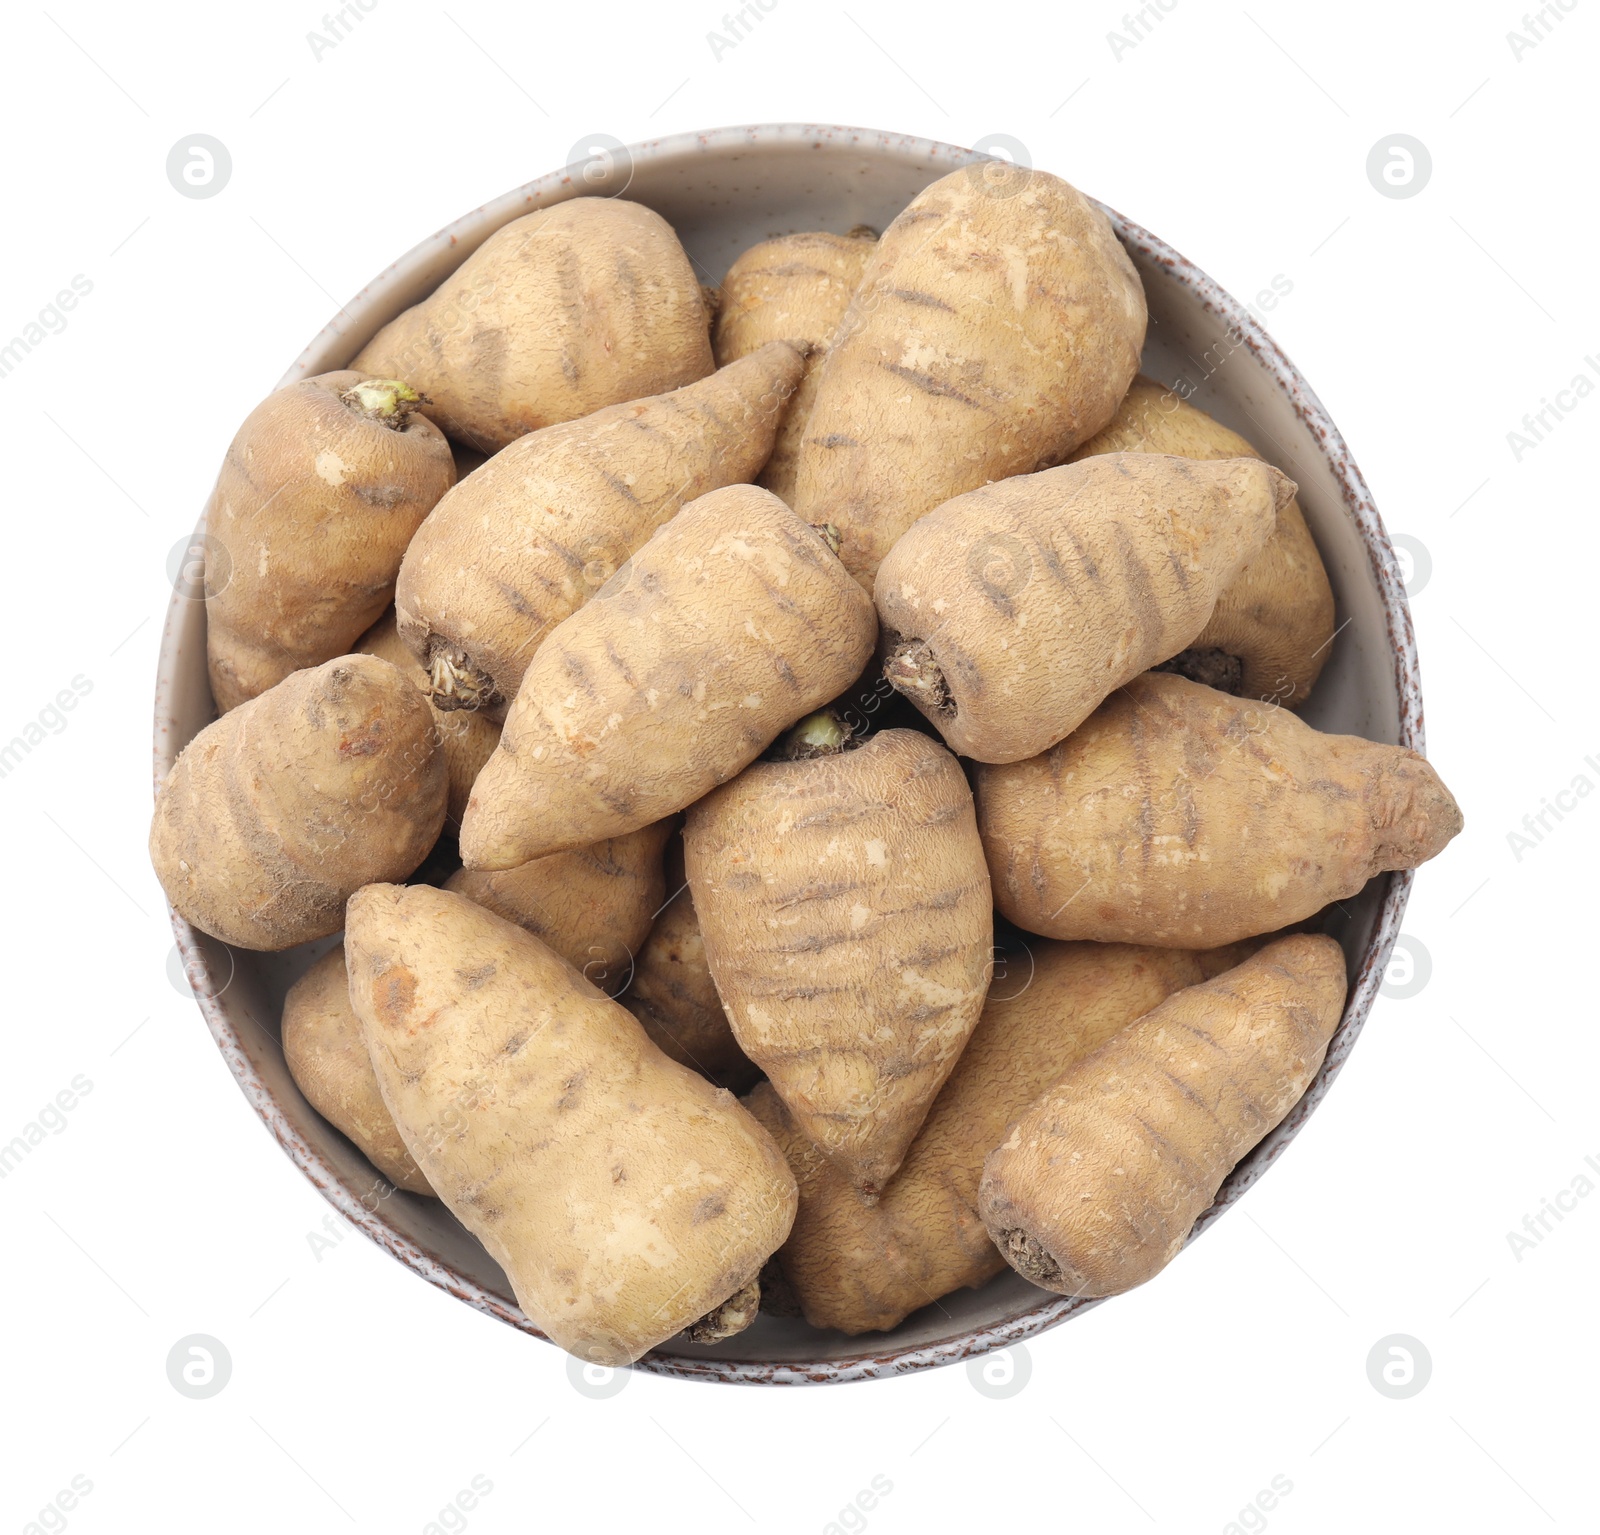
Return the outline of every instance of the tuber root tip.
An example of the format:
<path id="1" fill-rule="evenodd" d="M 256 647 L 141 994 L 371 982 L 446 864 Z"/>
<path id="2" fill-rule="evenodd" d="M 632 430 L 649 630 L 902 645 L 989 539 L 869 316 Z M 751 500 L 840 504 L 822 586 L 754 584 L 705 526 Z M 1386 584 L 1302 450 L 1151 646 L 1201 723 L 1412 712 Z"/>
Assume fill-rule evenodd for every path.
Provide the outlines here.
<path id="1" fill-rule="evenodd" d="M 1464 828 L 1464 816 L 1457 801 L 1429 762 L 1418 753 L 1407 752 L 1388 763 L 1387 771 L 1379 772 L 1372 795 L 1373 852 L 1370 861 L 1372 872 L 1412 868 L 1437 856 Z"/>
<path id="2" fill-rule="evenodd" d="M 1275 467 L 1268 465 L 1271 472 L 1275 511 L 1280 516 L 1294 500 L 1299 488 L 1297 482 Z"/>

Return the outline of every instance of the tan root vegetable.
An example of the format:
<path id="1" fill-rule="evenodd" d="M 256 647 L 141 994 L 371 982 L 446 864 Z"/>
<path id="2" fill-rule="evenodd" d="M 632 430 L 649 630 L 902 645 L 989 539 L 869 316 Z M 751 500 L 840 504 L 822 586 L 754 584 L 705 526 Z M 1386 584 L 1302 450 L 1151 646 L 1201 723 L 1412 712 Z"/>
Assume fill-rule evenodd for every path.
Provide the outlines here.
<path id="1" fill-rule="evenodd" d="M 1116 454 L 994 483 L 945 503 L 909 529 L 879 567 L 874 596 L 889 653 L 884 675 L 937 726 L 953 750 L 987 763 L 1015 762 L 1035 755 L 1075 730 L 1103 699 L 1130 679 L 1187 647 L 1207 624 L 1217 597 L 1273 532 L 1279 507 L 1292 499 L 1295 486 L 1277 470 L 1251 457 L 1212 464 L 1153 454 Z"/>
<path id="2" fill-rule="evenodd" d="M 1065 182 L 1044 172 L 1017 170 L 995 181 L 976 165 L 953 172 L 928 186 L 887 228 L 822 365 L 798 463 L 795 505 L 808 520 L 840 528 L 844 563 L 869 591 L 879 563 L 910 524 L 944 501 L 987 482 L 1056 465 L 1109 421 L 1138 366 L 1147 321 L 1143 287 L 1103 212 Z"/>
<path id="3" fill-rule="evenodd" d="M 498 229 L 423 301 L 391 321 L 361 349 L 354 367 L 411 378 L 430 400 L 427 412 L 452 438 L 486 453 L 496 453 L 523 434 L 704 378 L 712 369 L 705 300 L 682 245 L 662 215 L 618 197 L 580 197 L 523 216 Z"/>
<path id="4" fill-rule="evenodd" d="M 1228 692 L 1297 708 L 1306 701 L 1330 652 L 1335 629 L 1335 604 L 1327 574 L 1297 500 L 1279 506 L 1276 528 L 1262 550 L 1245 564 L 1221 594 L 1207 624 L 1186 650 L 1162 667 Z M 1200 461 L 1261 456 L 1248 441 L 1147 377 L 1137 377 L 1109 426 L 1076 451 L 1075 460 L 1106 453 L 1133 452 L 1170 454 Z"/>
<path id="5" fill-rule="evenodd" d="M 628 1012 L 602 995 L 538 939 L 458 895 L 421 886 L 372 885 L 350 900 L 346 934 L 351 996 L 386 1105 L 414 1159 L 440 1197 L 505 1270 L 524 1313 L 563 1348 L 596 1364 L 623 1365 L 741 1294 L 787 1234 L 797 1204 L 794 1182 L 775 1145 L 734 1098 L 658 1052 Z"/>
<path id="6" fill-rule="evenodd" d="M 961 1287 L 981 1285 L 1005 1267 L 978 1214 L 977 1195 L 984 1157 L 1002 1138 L 1008 1125 L 1069 1066 L 1174 992 L 1205 979 L 1210 954 L 1124 945 L 1060 944 L 1038 939 L 1008 955 L 1004 974 L 998 972 L 977 1027 L 900 1167 L 875 1206 L 865 1205 L 849 1183 L 801 1132 L 768 1082 L 751 1093 L 747 1105 L 778 1142 L 798 1180 L 801 1201 L 795 1224 L 776 1260 L 812 1325 L 853 1333 L 894 1328 L 910 1313 Z"/>
<path id="7" fill-rule="evenodd" d="M 1149 1280 L 1174 1258 L 1230 1171 L 1298 1102 L 1318 1070 L 1342 1012 L 1346 989 L 1345 961 L 1337 941 L 1319 935 L 1281 939 L 1214 980 L 1180 991 L 1073 1066 L 1022 1114 L 984 1165 L 978 1203 L 988 1231 L 1006 1260 L 1030 1281 L 1058 1293 L 1089 1297 L 1117 1294 Z"/>
<path id="8" fill-rule="evenodd" d="M 1291 925 L 1354 893 L 1379 872 L 1412 868 L 1436 855 L 1463 827 L 1461 812 L 1431 766 L 1415 752 L 1354 737 L 1319 733 L 1285 710 L 1234 698 L 1172 674 L 1149 673 L 1130 682 L 1064 742 L 1025 762 L 977 769 L 978 818 L 1000 911 L 1019 927 L 1048 936 L 1203 948 Z"/>
<path id="9" fill-rule="evenodd" d="M 651 930 L 652 919 L 666 898 L 662 850 L 675 825 L 670 819 L 621 836 L 494 873 L 460 869 L 444 885 L 538 937 L 599 989 L 612 996 L 629 984 L 636 954 Z"/>
<path id="10" fill-rule="evenodd" d="M 940 744 L 916 732 L 890 729 L 852 750 L 795 761 L 761 763 L 690 808 L 685 829 L 686 861 L 709 964 L 740 1046 L 766 1073 L 798 1124 L 865 1200 L 875 1199 L 892 1176 L 979 1018 L 993 958 L 991 897 L 968 786 L 958 763 Z"/>
<path id="11" fill-rule="evenodd" d="M 877 245 L 869 230 L 857 234 L 797 233 L 768 240 L 742 253 L 725 275 L 713 336 L 714 350 L 719 367 L 746 356 L 775 339 L 801 343 L 809 349 L 805 373 L 780 426 L 769 459 L 757 482 L 793 506 L 799 450 L 814 398 L 821 361 Z"/>
<path id="12" fill-rule="evenodd" d="M 437 750 L 432 715 L 425 700 L 395 666 L 375 657 L 352 654 L 291 676 L 261 697 L 242 705 L 201 731 L 183 751 L 158 793 L 150 836 L 151 861 L 173 907 L 193 925 L 232 945 L 254 950 L 281 950 L 340 930 L 346 898 L 366 883 L 405 878 L 421 863 L 439 836 L 446 814 L 447 786 L 443 754 Z"/>
<path id="13" fill-rule="evenodd" d="M 304 380 L 269 395 L 247 418 L 232 441 L 207 508 L 207 657 L 213 696 L 223 713 L 259 695 L 291 673 L 345 654 L 388 605 L 407 544 L 432 507 L 455 482 L 450 446 L 433 423 L 414 413 L 420 397 L 407 384 L 344 370 Z"/>
<path id="14" fill-rule="evenodd" d="M 382 328 L 355 359 L 354 367 L 404 378 L 430 397 L 429 414 L 451 437 L 491 455 L 525 433 L 579 417 L 610 405 L 675 389 L 712 371 L 707 314 L 696 276 L 671 227 L 655 212 L 619 198 L 578 198 L 528 214 L 500 228 L 430 295 Z"/>
<path id="15" fill-rule="evenodd" d="M 672 894 L 657 916 L 635 958 L 631 983 L 619 1000 L 633 1013 L 655 1045 L 671 1058 L 700 1072 L 715 1084 L 738 1094 L 749 1090 L 761 1073 L 739 1047 L 712 979 L 684 867 L 681 838 L 675 837 L 667 848 L 666 883 Z"/>
<path id="16" fill-rule="evenodd" d="M 751 762 L 785 727 L 839 692 L 858 674 L 872 650 L 877 625 L 870 605 L 824 538 L 774 495 L 743 484 L 718 490 L 693 502 L 656 533 L 588 604 L 556 627 L 538 649 L 507 718 L 499 748 L 478 779 L 464 822 L 460 847 L 467 867 L 498 869 L 636 829 L 682 809 Z"/>
<path id="17" fill-rule="evenodd" d="M 429 668 L 439 707 L 499 709 L 513 697 L 538 645 L 555 626 L 589 600 L 624 561 L 687 502 L 724 485 L 747 481 L 761 469 L 803 364 L 798 351 L 777 342 L 742 361 L 670 394 L 637 400 L 529 434 L 503 450 L 442 501 L 413 539 L 400 573 L 396 597 L 400 634 Z"/>
<path id="18" fill-rule="evenodd" d="M 381 1097 L 358 1021 L 350 1003 L 344 951 L 342 943 L 320 959 L 288 990 L 282 1015 L 281 1036 L 285 1061 L 294 1080 L 312 1107 L 347 1137 L 391 1184 L 412 1193 L 431 1196 L 433 1191 L 406 1148 Z"/>
<path id="19" fill-rule="evenodd" d="M 473 783 L 497 745 L 501 728 L 491 718 L 477 711 L 448 711 L 432 708 L 432 712 L 445 767 L 448 785 L 447 821 L 458 832 Z M 392 662 L 427 698 L 430 686 L 428 673 L 400 638 L 392 610 L 361 638 L 354 650 Z"/>

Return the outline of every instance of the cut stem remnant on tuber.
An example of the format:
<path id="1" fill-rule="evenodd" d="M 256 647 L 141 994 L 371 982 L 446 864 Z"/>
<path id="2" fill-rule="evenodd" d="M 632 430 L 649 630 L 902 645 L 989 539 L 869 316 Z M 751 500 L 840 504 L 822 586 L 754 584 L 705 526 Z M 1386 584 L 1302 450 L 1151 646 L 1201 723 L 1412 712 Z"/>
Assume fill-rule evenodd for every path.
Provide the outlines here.
<path id="1" fill-rule="evenodd" d="M 368 379 L 354 385 L 339 396 L 342 402 L 359 415 L 397 431 L 405 430 L 416 407 L 428 399 L 401 381 L 389 379 Z"/>
<path id="2" fill-rule="evenodd" d="M 926 642 L 916 639 L 896 638 L 884 666 L 884 675 L 893 687 L 925 711 L 953 716 L 955 709 L 945 677 Z"/>
<path id="3" fill-rule="evenodd" d="M 491 676 L 471 664 L 460 648 L 447 642 L 437 642 L 429 658 L 430 698 L 434 706 L 441 711 L 483 709 L 499 703 L 501 699 Z"/>
<path id="4" fill-rule="evenodd" d="M 842 538 L 841 532 L 835 524 L 830 522 L 811 525 L 836 556 L 840 553 Z"/>
<path id="5" fill-rule="evenodd" d="M 1008 1264 L 1026 1279 L 1045 1288 L 1059 1291 L 1062 1280 L 1062 1271 L 1059 1264 L 1042 1245 L 1021 1228 L 1013 1228 L 997 1235 L 996 1245 Z"/>
<path id="6" fill-rule="evenodd" d="M 761 1285 L 758 1277 L 750 1281 L 726 1300 L 684 1330 L 685 1336 L 690 1342 L 698 1344 L 714 1344 L 741 1333 L 753 1323 L 760 1309 Z"/>
<path id="7" fill-rule="evenodd" d="M 771 755 L 774 761 L 799 761 L 835 755 L 861 743 L 853 740 L 854 728 L 832 708 L 815 713 L 803 719 L 780 740 Z"/>

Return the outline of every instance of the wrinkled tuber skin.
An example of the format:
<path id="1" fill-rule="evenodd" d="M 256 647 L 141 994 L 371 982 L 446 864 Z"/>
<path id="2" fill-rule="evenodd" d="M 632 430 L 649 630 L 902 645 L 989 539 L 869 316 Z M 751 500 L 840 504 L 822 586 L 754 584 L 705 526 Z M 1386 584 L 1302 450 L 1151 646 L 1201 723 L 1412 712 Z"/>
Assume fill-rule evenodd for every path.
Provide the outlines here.
<path id="1" fill-rule="evenodd" d="M 685 504 L 719 487 L 751 480 L 764 464 L 804 366 L 800 352 L 781 341 L 677 391 L 621 404 L 529 434 L 502 450 L 442 500 L 411 541 L 399 574 L 395 600 L 401 636 L 429 671 L 435 703 L 442 708 L 503 714 L 540 644 L 554 627 L 592 598 L 621 565 Z"/>
<path id="2" fill-rule="evenodd" d="M 653 210 L 619 198 L 577 198 L 536 211 L 501 227 L 431 294 L 382 328 L 356 358 L 353 367 L 406 379 L 429 397 L 428 413 L 452 439 L 491 455 L 525 434 L 620 403 L 672 390 L 705 376 L 713 367 L 704 302 L 696 275 L 672 228 Z"/>
<path id="3" fill-rule="evenodd" d="M 1023 1112 L 985 1162 L 978 1203 L 989 1234 L 1008 1262 L 1033 1283 L 1062 1294 L 1094 1298 L 1120 1293 L 1152 1278 L 1176 1255 L 1229 1172 L 1297 1103 L 1315 1076 L 1342 1013 L 1346 990 L 1345 955 L 1332 937 L 1303 935 L 1280 939 L 1221 976 L 1177 993 L 1075 1064 Z"/>
<path id="4" fill-rule="evenodd" d="M 957 760 L 940 745 L 915 731 L 889 730 L 836 755 L 758 764 L 690 809 L 685 828 L 686 861 L 710 968 L 742 1050 L 763 1069 L 801 1128 L 864 1199 L 874 1200 L 892 1177 L 978 1019 L 990 976 L 993 936 L 990 890 L 967 784 Z"/>
<path id="5" fill-rule="evenodd" d="M 350 901 L 346 934 L 351 996 L 386 1106 L 413 1157 L 440 1198 L 505 1270 L 521 1308 L 557 1345 L 592 1363 L 621 1366 L 721 1307 L 749 1285 L 787 1234 L 796 1207 L 795 1183 L 773 1141 L 733 1097 L 656 1051 L 633 1018 L 534 936 L 450 891 L 376 884 Z"/>
<path id="6" fill-rule="evenodd" d="M 342 943 L 321 958 L 291 986 L 285 1000 L 281 1024 L 281 1037 L 285 1061 L 295 1082 L 313 1108 L 355 1144 L 387 1181 L 410 1193 L 432 1196 L 432 1189 L 407 1150 L 382 1099 L 357 1018 L 350 1003 L 344 951 Z"/>
<path id="7" fill-rule="evenodd" d="M 458 870 L 443 887 L 463 895 L 537 936 L 606 995 L 615 995 L 630 983 L 637 954 L 666 895 L 663 849 L 675 823 L 669 819 L 627 834 L 498 872 Z"/>
<path id="8" fill-rule="evenodd" d="M 793 506 L 799 451 L 813 403 L 822 360 L 876 247 L 876 237 L 868 230 L 858 234 L 797 233 L 768 240 L 742 253 L 725 276 L 712 339 L 718 366 L 724 366 L 777 339 L 800 344 L 807 355 L 804 375 L 780 424 L 771 454 L 756 482 Z"/>
<path id="9" fill-rule="evenodd" d="M 665 882 L 671 894 L 658 913 L 636 956 L 630 985 L 619 1000 L 634 1014 L 658 1049 L 737 1095 L 747 1092 L 761 1073 L 738 1046 L 705 957 L 704 942 L 684 869 L 681 838 L 674 837 L 668 848 Z"/>
<path id="10" fill-rule="evenodd" d="M 1248 561 L 1219 596 L 1209 621 L 1190 647 L 1164 666 L 1192 679 L 1238 695 L 1298 708 L 1306 702 L 1333 647 L 1336 606 L 1327 574 L 1297 499 L 1279 507 L 1276 527 L 1261 551 Z M 1248 441 L 1147 377 L 1136 378 L 1109 425 L 1073 454 L 1073 461 L 1100 454 L 1127 452 L 1170 454 L 1200 461 L 1261 456 Z"/>
<path id="11" fill-rule="evenodd" d="M 477 780 L 464 822 L 460 847 L 467 867 L 498 869 L 628 831 L 680 811 L 753 761 L 783 729 L 847 687 L 872 653 L 877 626 L 871 605 L 823 537 L 773 494 L 740 484 L 701 496 L 660 529 L 588 604 L 555 628 L 538 650 L 507 718 L 499 748 Z"/>
<path id="12" fill-rule="evenodd" d="M 418 393 L 404 384 L 348 370 L 306 379 L 274 392 L 250 413 L 231 443 L 207 508 L 207 660 L 213 695 L 222 713 L 264 692 L 292 673 L 346 654 L 388 606 L 407 543 L 455 480 L 450 446 L 435 425 L 417 413 Z"/>
<path id="13" fill-rule="evenodd" d="M 471 711 L 447 711 L 432 709 L 448 781 L 447 823 L 457 834 L 474 781 L 499 741 L 500 725 L 483 713 Z M 361 638 L 354 648 L 359 652 L 377 656 L 394 664 L 426 698 L 429 692 L 429 676 L 407 646 L 401 641 L 392 610 Z"/>
<path id="14" fill-rule="evenodd" d="M 1413 868 L 1433 857 L 1463 828 L 1462 813 L 1432 767 L 1417 753 L 1351 736 L 1321 734 L 1284 709 L 1231 697 L 1174 675 L 1147 672 L 1106 701 L 1072 736 L 1039 756 L 1020 763 L 978 767 L 975 787 L 979 822 L 1000 912 L 1021 928 L 1047 936 L 1203 949 L 1290 926 L 1355 893 L 1380 872 Z"/>
<path id="15" fill-rule="evenodd" d="M 292 676 L 208 726 L 186 746 L 158 793 L 150 836 L 151 861 L 173 907 L 197 928 L 238 947 L 275 952 L 340 930 L 347 898 L 364 884 L 410 876 L 434 846 L 445 820 L 448 786 L 432 713 L 425 699 L 394 665 L 377 657 L 351 654 Z"/>
<path id="16" fill-rule="evenodd" d="M 983 762 L 1012 762 L 1031 757 L 1070 734 L 1116 688 L 1191 644 L 1208 620 L 1218 595 L 1273 531 L 1278 507 L 1293 497 L 1294 483 L 1256 458 L 1207 463 L 1159 455 L 1121 453 L 1006 480 L 948 501 L 912 526 L 880 566 L 873 595 L 890 652 L 884 675 L 934 722 L 953 751 Z"/>
<path id="17" fill-rule="evenodd" d="M 757 1087 L 746 1103 L 783 1149 L 800 1187 L 799 1211 L 788 1240 L 775 1260 L 812 1326 L 856 1333 L 894 1328 L 909 1314 L 962 1286 L 979 1287 L 1005 1267 L 977 1212 L 978 1187 L 985 1156 L 1003 1137 L 1007 1126 L 1073 1063 L 1169 996 L 1243 955 L 1035 939 L 1009 947 L 972 1036 L 903 1161 L 876 1204 L 869 1206 L 800 1130 L 769 1083 Z"/>
<path id="18" fill-rule="evenodd" d="M 1067 183 L 1046 173 L 1009 166 L 991 175 L 993 162 L 955 170 L 924 189 L 885 231 L 822 364 L 797 466 L 795 506 L 810 523 L 833 522 L 842 533 L 841 558 L 868 591 L 880 562 L 907 528 L 938 504 L 988 482 L 1053 466 L 1107 424 L 1136 372 L 1146 329 L 1146 304 L 1139 278 L 1102 211 Z"/>

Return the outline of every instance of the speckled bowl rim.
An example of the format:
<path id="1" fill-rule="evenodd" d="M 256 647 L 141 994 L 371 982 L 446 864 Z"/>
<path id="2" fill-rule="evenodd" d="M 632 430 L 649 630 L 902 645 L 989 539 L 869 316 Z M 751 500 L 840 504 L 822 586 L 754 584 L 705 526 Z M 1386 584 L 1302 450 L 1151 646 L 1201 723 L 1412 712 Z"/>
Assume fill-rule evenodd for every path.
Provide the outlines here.
<path id="1" fill-rule="evenodd" d="M 1109 206 L 1106 212 L 1124 243 L 1166 270 L 1244 342 L 1319 444 L 1367 551 L 1389 634 L 1399 717 L 1399 745 L 1424 751 L 1423 709 L 1413 627 L 1394 552 L 1365 481 L 1339 431 L 1311 387 L 1253 314 L 1184 256 Z M 895 1348 L 891 1332 L 853 1356 L 795 1364 L 688 1357 L 657 1348 L 637 1362 L 634 1369 L 688 1380 L 777 1385 L 843 1382 L 885 1378 L 977 1357 L 1029 1339 L 1101 1302 L 1052 1295 L 1017 1317 L 929 1345 Z M 200 1011 L 243 1093 L 287 1155 L 335 1208 L 366 1235 L 421 1276 L 480 1311 L 544 1340 L 545 1336 L 519 1309 L 455 1270 L 367 1206 L 298 1131 L 250 1060 L 219 995 L 196 993 Z M 1191 1240 L 1234 1205 L 1299 1132 L 1347 1060 L 1374 1003 L 1409 894 L 1411 874 L 1389 874 L 1377 920 L 1320 1072 L 1294 1109 L 1235 1170 L 1196 1225 Z M 286 384 L 329 365 L 317 360 L 377 299 L 453 246 L 472 248 L 511 214 L 575 195 L 568 168 L 530 182 L 464 216 L 421 243 L 371 282 L 314 340 L 281 381 Z M 840 140 L 909 161 L 919 158 L 938 174 L 985 156 L 929 139 L 830 125 L 771 123 L 680 134 L 628 147 L 634 162 L 688 160 L 716 150 Z M 175 753 L 164 729 L 177 683 L 178 635 L 187 599 L 176 593 L 169 609 L 158 662 L 154 744 L 156 783 L 161 783 Z M 173 912 L 173 931 L 188 974 L 209 976 L 209 962 L 189 924 Z"/>

